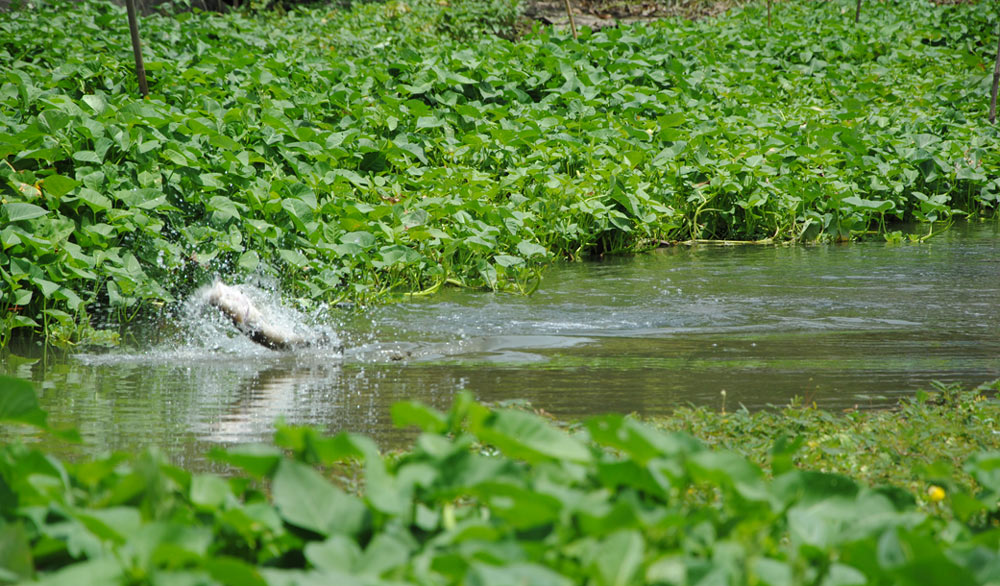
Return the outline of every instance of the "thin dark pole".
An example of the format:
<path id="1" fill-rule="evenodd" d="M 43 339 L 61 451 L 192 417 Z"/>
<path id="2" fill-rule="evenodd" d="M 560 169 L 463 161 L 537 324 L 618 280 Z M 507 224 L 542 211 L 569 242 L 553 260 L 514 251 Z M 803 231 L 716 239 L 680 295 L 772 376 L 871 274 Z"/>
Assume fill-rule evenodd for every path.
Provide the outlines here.
<path id="1" fill-rule="evenodd" d="M 772 0 L 767 0 L 767 26 L 770 28 L 772 24 L 771 11 Z"/>
<path id="2" fill-rule="evenodd" d="M 1000 34 L 998 34 L 998 47 L 993 76 L 989 114 L 989 122 L 994 125 L 996 118 L 996 110 L 998 90 L 998 85 L 1000 85 Z"/>
<path id="3" fill-rule="evenodd" d="M 859 21 L 862 4 L 862 0 L 857 0 L 857 3 L 855 19 L 855 23 L 856 25 Z"/>
<path id="4" fill-rule="evenodd" d="M 572 11 L 570 0 L 564 0 L 567 14 L 572 34 L 574 39 L 577 39 L 578 37 L 575 21 Z"/>
<path id="5" fill-rule="evenodd" d="M 144 97 L 148 97 L 149 93 L 143 61 L 140 42 L 135 4 L 135 0 L 126 0 L 127 11 L 136 67 L 136 73 L 141 93 Z"/>

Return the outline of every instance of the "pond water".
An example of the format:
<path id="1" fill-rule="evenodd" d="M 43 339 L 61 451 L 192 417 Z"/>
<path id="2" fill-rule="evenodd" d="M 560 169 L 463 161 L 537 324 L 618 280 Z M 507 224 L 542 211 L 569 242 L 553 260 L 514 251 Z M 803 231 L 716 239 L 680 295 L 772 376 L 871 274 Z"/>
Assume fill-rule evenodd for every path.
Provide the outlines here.
<path id="1" fill-rule="evenodd" d="M 862 244 L 761 247 L 676 247 L 634 257 L 557 265 L 546 272 L 540 290 L 528 297 L 450 289 L 431 297 L 365 310 L 335 310 L 326 324 L 344 346 L 281 353 L 260 348 L 234 334 L 231 326 L 202 310 L 185 313 L 168 339 L 147 347 L 63 356 L 0 356 L 0 371 L 34 380 L 53 423 L 78 427 L 90 452 L 158 446 L 180 463 L 196 466 L 209 446 L 269 440 L 276 420 L 370 434 L 386 447 L 399 446 L 413 436 L 392 428 L 388 410 L 395 401 L 412 398 L 446 409 L 457 390 L 468 389 L 481 401 L 524 400 L 561 418 L 577 418 L 610 411 L 660 416 L 685 403 L 720 407 L 725 389 L 727 409 L 782 406 L 797 396 L 831 409 L 885 405 L 937 381 L 976 385 L 1000 377 L 1000 234 L 994 224 L 952 230 L 923 244 Z"/>

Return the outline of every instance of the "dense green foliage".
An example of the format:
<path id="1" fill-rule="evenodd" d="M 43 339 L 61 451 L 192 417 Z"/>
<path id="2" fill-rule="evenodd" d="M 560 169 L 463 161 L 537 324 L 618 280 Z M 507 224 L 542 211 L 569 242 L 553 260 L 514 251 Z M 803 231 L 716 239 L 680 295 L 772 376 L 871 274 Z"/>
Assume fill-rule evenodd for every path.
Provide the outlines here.
<path id="1" fill-rule="evenodd" d="M 215 453 L 214 458 L 243 472 L 229 478 L 180 470 L 149 454 L 140 457 L 116 456 L 64 463 L 17 442 L 0 449 L 0 584 L 36 577 L 46 584 L 306 585 L 311 584 L 591 584 L 595 585 L 660 584 L 824 584 L 996 584 L 1000 576 L 1000 452 L 982 452 L 969 456 L 962 472 L 941 464 L 926 478 L 938 483 L 919 496 L 892 486 L 871 488 L 849 476 L 794 466 L 801 441 L 790 436 L 771 445 L 769 474 L 737 452 L 708 449 L 687 434 L 661 430 L 618 415 L 593 418 L 570 434 L 525 411 L 487 409 L 461 395 L 446 415 L 412 403 L 397 404 L 392 412 L 397 423 L 424 429 L 411 451 L 386 459 L 367 438 L 349 434 L 327 437 L 307 428 L 279 428 L 274 446 L 248 446 Z M 0 377 L 0 419 L 46 426 L 28 382 Z M 346 491 L 330 478 L 344 462 L 355 462 L 364 472 L 362 491 Z M 996 429 L 997 401 L 978 398 L 957 408 Z M 925 400 L 910 407 L 910 414 L 931 409 Z"/>
<path id="2" fill-rule="evenodd" d="M 893 409 L 855 409 L 837 413 L 796 402 L 781 410 L 718 412 L 705 408 L 681 408 L 656 424 L 690 433 L 712 447 L 738 451 L 765 468 L 772 458 L 771 449 L 784 436 L 798 438 L 794 464 L 801 468 L 848 475 L 868 485 L 893 485 L 917 494 L 925 493 L 931 480 L 952 493 L 975 492 L 975 480 L 959 471 L 969 455 L 984 450 L 1000 450 L 1000 403 L 986 398 L 994 395 L 1000 386 L 994 382 L 991 390 L 986 387 L 977 391 L 965 391 L 953 386 L 940 386 L 932 393 L 919 391 Z"/>
<path id="3" fill-rule="evenodd" d="M 1000 189 L 997 131 L 984 122 L 987 70 L 998 16 L 988 3 L 940 7 L 913 0 L 872 3 L 855 26 L 846 2 L 782 4 L 773 29 L 765 29 L 759 7 L 698 23 L 665 22 L 584 34 L 577 40 L 543 29 L 513 43 L 489 34 L 508 31 L 516 5 L 505 0 L 440 2 L 361 4 L 347 10 L 297 9 L 288 14 L 188 14 L 143 19 L 142 31 L 152 96 L 137 100 L 124 13 L 109 3 L 53 3 L 0 16 L 0 347 L 16 327 L 44 328 L 55 339 L 86 339 L 94 315 L 125 322 L 144 308 L 175 300 L 215 274 L 238 280 L 241 274 L 271 275 L 292 295 L 316 301 L 380 298 L 390 292 L 432 290 L 446 282 L 477 287 L 530 289 L 540 266 L 554 258 L 636 249 L 675 239 L 843 239 L 889 230 L 889 220 L 945 221 L 959 209 L 994 214 Z"/>

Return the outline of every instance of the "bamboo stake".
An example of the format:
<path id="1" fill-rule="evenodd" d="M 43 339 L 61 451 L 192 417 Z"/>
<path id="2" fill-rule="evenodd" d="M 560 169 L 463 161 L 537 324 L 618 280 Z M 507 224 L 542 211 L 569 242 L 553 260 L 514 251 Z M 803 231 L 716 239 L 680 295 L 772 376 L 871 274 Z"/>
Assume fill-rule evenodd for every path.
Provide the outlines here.
<path id="1" fill-rule="evenodd" d="M 772 20 L 771 16 L 772 10 L 772 0 L 767 0 L 767 24 L 768 28 L 770 28 L 772 24 Z"/>
<path id="2" fill-rule="evenodd" d="M 578 36 L 575 21 L 572 11 L 570 0 L 564 0 L 567 13 L 572 34 L 575 40 Z"/>
<path id="3" fill-rule="evenodd" d="M 862 0 L 857 0 L 857 3 L 855 19 L 855 23 L 856 25 L 859 21 L 862 4 Z"/>
<path id="4" fill-rule="evenodd" d="M 138 80 L 140 91 L 144 97 L 148 97 L 149 93 L 143 61 L 141 49 L 135 3 L 136 0 L 126 0 L 127 12 L 136 68 L 136 73 Z"/>
<path id="5" fill-rule="evenodd" d="M 998 44 L 997 55 L 994 68 L 991 95 L 989 114 L 989 121 L 991 124 L 995 124 L 996 116 L 996 109 L 998 90 L 998 84 L 1000 84 L 1000 27 L 998 27 Z"/>

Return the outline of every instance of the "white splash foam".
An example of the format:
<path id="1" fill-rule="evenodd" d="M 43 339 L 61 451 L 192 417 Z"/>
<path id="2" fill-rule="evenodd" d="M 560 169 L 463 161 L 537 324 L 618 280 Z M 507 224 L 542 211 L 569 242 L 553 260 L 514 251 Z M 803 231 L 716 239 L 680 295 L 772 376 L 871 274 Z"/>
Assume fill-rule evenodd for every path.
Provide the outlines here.
<path id="1" fill-rule="evenodd" d="M 277 290 L 270 290 L 248 284 L 229 286 L 217 282 L 199 288 L 176 310 L 169 320 L 169 326 L 172 331 L 167 333 L 166 340 L 144 350 L 120 350 L 99 354 L 78 354 L 74 357 L 86 364 L 151 363 L 184 362 L 202 364 L 231 360 L 235 357 L 250 358 L 267 363 L 290 359 L 306 359 L 339 360 L 343 355 L 342 343 L 336 332 L 323 321 L 328 317 L 321 307 L 314 316 L 310 316 L 283 303 Z M 228 294 L 227 300 L 234 305 L 245 304 L 245 316 L 255 312 L 255 319 L 264 321 L 273 332 L 309 343 L 293 352 L 273 350 L 254 342 L 235 325 L 232 316 L 225 314 L 211 302 L 223 292 Z"/>

